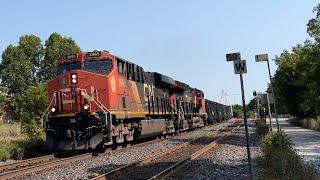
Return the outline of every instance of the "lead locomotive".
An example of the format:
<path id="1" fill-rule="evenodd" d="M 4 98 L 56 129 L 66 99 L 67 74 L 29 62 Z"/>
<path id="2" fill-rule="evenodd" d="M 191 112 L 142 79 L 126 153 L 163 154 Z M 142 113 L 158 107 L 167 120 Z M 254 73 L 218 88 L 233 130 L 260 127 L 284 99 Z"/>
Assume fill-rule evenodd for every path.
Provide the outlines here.
<path id="1" fill-rule="evenodd" d="M 167 76 L 154 72 L 145 72 L 142 67 L 111 54 L 105 51 L 95 51 L 91 52 L 83 52 L 68 56 L 57 63 L 57 74 L 53 79 L 48 82 L 48 96 L 50 104 L 50 112 L 45 122 L 46 130 L 46 141 L 50 150 L 69 150 L 94 149 L 101 145 L 104 146 L 147 137 L 173 133 L 203 126 L 207 124 L 231 118 L 230 107 L 226 106 L 204 99 L 204 95 L 202 91 L 198 89 L 192 88 L 186 84 L 175 80 Z"/>

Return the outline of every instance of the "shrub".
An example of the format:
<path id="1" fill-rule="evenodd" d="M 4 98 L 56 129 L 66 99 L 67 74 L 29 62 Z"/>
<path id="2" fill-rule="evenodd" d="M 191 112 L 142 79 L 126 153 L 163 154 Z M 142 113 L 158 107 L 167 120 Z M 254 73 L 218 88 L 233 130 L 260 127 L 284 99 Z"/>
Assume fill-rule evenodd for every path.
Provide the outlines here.
<path id="1" fill-rule="evenodd" d="M 45 86 L 43 85 L 36 85 L 38 86 L 31 87 L 26 91 L 25 95 L 23 95 L 20 99 L 20 115 L 22 128 L 22 132 L 29 138 L 31 139 L 36 138 L 42 135 L 43 131 L 42 122 L 42 116 L 46 109 L 48 105 L 48 103 Z"/>
<path id="2" fill-rule="evenodd" d="M 257 127 L 256 129 L 257 135 L 258 133 L 261 137 L 262 136 L 268 133 L 269 131 L 269 127 L 266 123 L 265 119 L 259 119 L 255 121 Z"/>
<path id="3" fill-rule="evenodd" d="M 254 112 L 252 111 L 248 111 L 247 113 L 247 117 L 250 118 L 254 118 Z"/>
<path id="4" fill-rule="evenodd" d="M 289 122 L 294 125 L 297 126 L 304 127 L 302 128 L 310 129 L 318 131 L 320 131 L 320 116 L 317 116 L 317 118 L 311 118 L 299 119 L 295 117 L 291 117 L 288 119 L 288 123 Z"/>
<path id="5" fill-rule="evenodd" d="M 275 131 L 269 133 L 263 138 L 262 143 L 262 153 L 263 155 L 262 160 L 262 164 L 266 170 L 261 174 L 261 179 L 316 179 L 319 175 L 317 171 L 313 168 L 305 166 L 296 152 L 292 147 L 291 139 L 282 131 Z"/>
<path id="6" fill-rule="evenodd" d="M 3 160 L 11 159 L 22 159 L 23 155 L 23 148 L 20 146 L 19 141 L 19 140 L 15 141 L 10 141 L 4 142 L 6 141 L 1 142 L 0 147 L 0 158 L 3 162 Z"/>
<path id="7" fill-rule="evenodd" d="M 9 151 L 8 150 L 1 147 L 0 148 L 0 160 L 3 161 L 4 161 L 10 158 L 11 157 Z"/>
<path id="8" fill-rule="evenodd" d="M 303 125 L 303 124 L 302 120 L 297 119 L 299 118 L 293 117 L 289 117 L 288 122 L 289 122 L 294 125 L 297 126 L 298 126 L 302 127 Z"/>
<path id="9" fill-rule="evenodd" d="M 24 139 L 9 141 L 5 141 L 1 142 L 0 147 L 0 160 L 3 161 L 9 159 L 21 159 L 29 157 L 33 157 L 39 154 L 39 153 L 43 153 L 42 150 L 44 146 L 44 140 L 43 136 L 38 138 L 30 139 Z"/>

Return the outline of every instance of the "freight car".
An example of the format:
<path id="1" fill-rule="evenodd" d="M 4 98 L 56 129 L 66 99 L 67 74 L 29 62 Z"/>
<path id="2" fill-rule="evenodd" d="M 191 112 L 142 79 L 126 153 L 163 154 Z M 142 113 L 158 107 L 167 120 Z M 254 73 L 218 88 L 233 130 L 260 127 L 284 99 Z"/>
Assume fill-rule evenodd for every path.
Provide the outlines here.
<path id="1" fill-rule="evenodd" d="M 212 123 L 231 118 L 225 114 L 228 110 L 223 105 L 209 101 L 205 101 L 203 92 L 184 83 L 173 79 L 165 75 L 155 72 L 145 72 L 142 67 L 119 57 L 113 55 L 106 51 L 95 51 L 91 52 L 83 52 L 76 54 L 70 55 L 57 62 L 57 73 L 55 77 L 48 82 L 48 97 L 50 104 L 50 112 L 45 121 L 46 137 L 46 141 L 47 145 L 50 150 L 69 150 L 94 149 L 101 145 L 104 146 L 131 141 L 136 139 L 178 132 L 203 126 L 209 122 Z"/>

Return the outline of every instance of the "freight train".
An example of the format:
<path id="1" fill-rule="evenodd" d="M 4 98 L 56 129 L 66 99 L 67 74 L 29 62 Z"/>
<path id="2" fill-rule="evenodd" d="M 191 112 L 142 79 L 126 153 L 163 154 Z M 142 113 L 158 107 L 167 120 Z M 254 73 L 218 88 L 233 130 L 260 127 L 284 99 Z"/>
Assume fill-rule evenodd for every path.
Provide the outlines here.
<path id="1" fill-rule="evenodd" d="M 69 55 L 58 61 L 56 76 L 48 82 L 48 98 L 50 103 L 48 116 L 45 120 L 46 140 L 46 144 L 50 150 L 73 150 L 94 149 L 105 146 L 133 141 L 138 139 L 166 134 L 170 134 L 200 127 L 231 118 L 231 111 L 230 107 L 205 99 L 203 91 L 192 87 L 180 81 L 175 80 L 165 75 L 155 72 L 147 72 L 140 66 L 124 59 L 111 54 L 106 51 L 94 51 L 92 52 L 82 52 L 75 54 Z"/>

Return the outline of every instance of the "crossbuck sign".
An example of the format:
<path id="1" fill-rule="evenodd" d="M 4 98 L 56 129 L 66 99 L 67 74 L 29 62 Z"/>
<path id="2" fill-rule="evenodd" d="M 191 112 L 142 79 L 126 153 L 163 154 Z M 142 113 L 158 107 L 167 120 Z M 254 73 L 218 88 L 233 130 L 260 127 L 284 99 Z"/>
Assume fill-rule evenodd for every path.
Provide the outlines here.
<path id="1" fill-rule="evenodd" d="M 233 61 L 234 63 L 234 74 L 243 74 L 247 73 L 246 60 L 239 60 L 237 61 Z"/>

